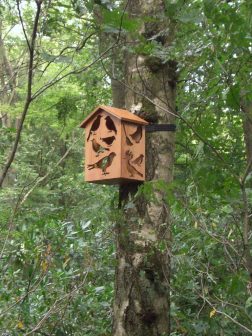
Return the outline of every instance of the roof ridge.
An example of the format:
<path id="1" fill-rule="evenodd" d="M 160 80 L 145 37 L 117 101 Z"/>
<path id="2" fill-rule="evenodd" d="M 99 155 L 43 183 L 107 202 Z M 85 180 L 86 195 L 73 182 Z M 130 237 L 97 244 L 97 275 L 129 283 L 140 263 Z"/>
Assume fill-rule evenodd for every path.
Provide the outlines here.
<path id="1" fill-rule="evenodd" d="M 101 109 L 108 113 L 112 114 L 112 115 L 120 120 L 122 120 L 140 124 L 145 125 L 146 125 L 149 123 L 135 114 L 125 109 L 122 109 L 115 107 L 103 105 L 100 105 L 96 107 L 94 111 L 89 114 L 83 121 L 80 126 L 81 128 L 85 128 L 89 120 L 95 116 L 99 111 Z"/>

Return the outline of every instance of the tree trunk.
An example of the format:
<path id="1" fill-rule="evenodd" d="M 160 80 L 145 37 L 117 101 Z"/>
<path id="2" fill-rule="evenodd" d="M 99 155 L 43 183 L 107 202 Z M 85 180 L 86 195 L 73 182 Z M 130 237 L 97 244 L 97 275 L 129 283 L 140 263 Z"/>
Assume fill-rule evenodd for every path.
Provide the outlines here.
<path id="1" fill-rule="evenodd" d="M 251 235 L 251 230 L 252 220 L 251 215 L 249 212 L 249 204 L 246 189 L 246 187 L 252 188 L 251 180 L 248 182 L 246 182 L 246 178 L 252 171 L 252 104 L 243 99 L 241 104 L 244 115 L 243 125 L 244 137 L 246 153 L 247 167 L 246 172 L 246 176 L 242 185 L 242 189 L 244 206 L 244 218 L 243 229 L 244 235 L 243 233 L 244 245 L 244 255 L 246 267 L 249 273 L 250 281 L 248 287 L 250 294 L 252 293 L 252 258 L 250 250 L 250 245 L 249 238 Z"/>
<path id="2" fill-rule="evenodd" d="M 152 191 L 151 195 L 141 191 L 138 183 L 132 183 L 120 186 L 120 203 L 123 219 L 116 227 L 116 254 L 117 260 L 115 286 L 113 336 L 138 336 L 143 335 L 148 336 L 169 335 L 170 327 L 169 307 L 170 251 L 171 236 L 170 231 L 170 218 L 169 207 L 167 203 L 167 188 L 173 177 L 173 169 L 175 136 L 173 132 L 147 133 L 146 156 L 147 178 L 149 187 Z M 125 107 L 150 122 L 161 123 L 174 123 L 174 116 L 167 111 L 174 113 L 175 107 L 176 63 L 172 61 L 164 62 L 159 58 L 127 52 L 126 61 L 126 80 Z M 156 0 L 142 1 L 135 1 L 131 0 L 128 5 L 130 16 L 135 18 L 145 16 L 158 19 L 142 25 L 141 33 L 146 39 L 156 38 L 158 43 L 165 47 L 170 43 L 171 27 L 167 26 L 168 18 L 164 16 L 165 9 L 163 1 Z M 151 99 L 155 104 L 150 103 Z"/>
<path id="3" fill-rule="evenodd" d="M 247 163 L 251 162 L 252 160 L 252 103 L 245 103 L 245 102 L 241 105 L 243 105 L 244 119 L 243 125 L 244 131 L 244 138 L 245 142 Z"/>

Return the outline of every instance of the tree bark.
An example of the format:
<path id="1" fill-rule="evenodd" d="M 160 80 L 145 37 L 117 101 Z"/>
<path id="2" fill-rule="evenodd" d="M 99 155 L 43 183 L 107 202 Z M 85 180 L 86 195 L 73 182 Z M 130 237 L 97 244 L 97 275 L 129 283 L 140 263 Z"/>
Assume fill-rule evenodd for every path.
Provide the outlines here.
<path id="1" fill-rule="evenodd" d="M 245 263 L 249 274 L 250 280 L 248 287 L 250 294 L 252 293 L 252 258 L 250 250 L 250 243 L 249 238 L 251 234 L 252 219 L 249 210 L 249 204 L 246 189 L 246 187 L 252 188 L 252 184 L 251 181 L 247 182 L 247 177 L 252 171 L 252 102 L 247 102 L 244 98 L 241 103 L 242 110 L 244 114 L 243 124 L 244 138 L 246 154 L 247 168 L 246 166 L 245 174 L 242 180 L 241 186 L 243 198 L 244 207 L 243 224 L 243 230 L 244 252 Z"/>
<path id="2" fill-rule="evenodd" d="M 252 103 L 249 103 L 243 102 L 242 107 L 243 105 L 244 119 L 243 123 L 244 133 L 244 138 L 245 142 L 246 152 L 247 163 L 249 164 L 252 160 Z"/>
<path id="3" fill-rule="evenodd" d="M 173 132 L 147 133 L 146 156 L 146 161 L 148 185 L 152 192 L 147 194 L 139 189 L 140 184 L 134 183 L 120 186 L 120 204 L 123 220 L 117 223 L 116 230 L 116 256 L 117 260 L 115 286 L 113 336 L 138 336 L 143 335 L 148 336 L 169 335 L 170 331 L 169 303 L 170 259 L 170 246 L 171 242 L 170 223 L 170 213 L 167 201 L 167 189 L 173 177 L 173 168 L 175 136 Z M 175 107 L 176 83 L 176 63 L 171 60 L 165 62 L 159 58 L 128 52 L 126 58 L 125 107 L 150 122 L 161 123 L 175 123 L 174 116 L 164 111 L 166 109 L 174 113 Z M 158 19 L 151 22 L 142 24 L 141 33 L 146 39 L 155 39 L 165 47 L 171 42 L 171 27 L 167 24 L 168 18 L 161 14 L 165 12 L 164 2 L 159 0 L 137 1 L 131 0 L 128 5 L 130 16 L 135 18 L 146 16 Z M 152 104 L 143 97 L 148 97 L 159 106 Z M 128 43 L 139 41 L 131 39 Z"/>

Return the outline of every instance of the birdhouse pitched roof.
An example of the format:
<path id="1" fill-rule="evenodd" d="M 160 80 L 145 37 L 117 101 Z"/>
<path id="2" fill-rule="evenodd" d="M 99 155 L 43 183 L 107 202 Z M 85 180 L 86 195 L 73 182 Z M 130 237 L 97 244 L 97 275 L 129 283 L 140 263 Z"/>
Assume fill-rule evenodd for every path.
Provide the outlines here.
<path id="1" fill-rule="evenodd" d="M 99 105 L 91 114 L 87 116 L 81 124 L 80 126 L 81 128 L 85 128 L 90 119 L 91 119 L 102 110 L 105 111 L 120 120 L 127 121 L 139 124 L 146 125 L 149 123 L 136 115 L 132 113 L 127 110 L 103 105 Z"/>

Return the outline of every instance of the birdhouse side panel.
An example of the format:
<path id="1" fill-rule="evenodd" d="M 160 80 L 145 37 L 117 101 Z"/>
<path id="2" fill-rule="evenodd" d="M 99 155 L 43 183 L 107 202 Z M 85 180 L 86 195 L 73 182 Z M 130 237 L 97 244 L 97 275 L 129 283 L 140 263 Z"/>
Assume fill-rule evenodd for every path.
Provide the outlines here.
<path id="1" fill-rule="evenodd" d="M 121 170 L 121 136 L 120 121 L 117 119 L 111 116 L 105 111 L 102 111 L 93 117 L 86 126 L 85 139 L 85 180 L 89 182 L 105 183 L 109 183 L 109 180 L 121 178 Z"/>
<path id="2" fill-rule="evenodd" d="M 127 122 L 122 122 L 122 159 L 121 170 L 122 168 L 121 174 L 124 179 L 143 181 L 145 180 L 145 128 L 143 125 Z"/>

